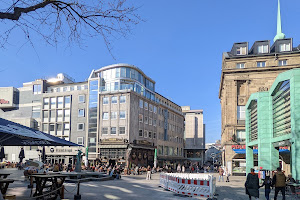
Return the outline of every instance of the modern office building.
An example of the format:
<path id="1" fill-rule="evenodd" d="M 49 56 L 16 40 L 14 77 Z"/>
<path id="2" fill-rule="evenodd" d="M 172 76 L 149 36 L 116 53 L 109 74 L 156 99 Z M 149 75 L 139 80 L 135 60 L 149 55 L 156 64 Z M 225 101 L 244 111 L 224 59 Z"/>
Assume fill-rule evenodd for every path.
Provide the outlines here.
<path id="1" fill-rule="evenodd" d="M 184 143 L 183 139 L 184 119 L 180 106 L 159 94 L 155 92 L 155 82 L 135 66 L 126 64 L 115 64 L 92 71 L 87 82 L 76 82 L 71 78 L 63 74 L 58 74 L 57 78 L 41 79 L 23 84 L 23 88 L 0 88 L 1 99 L 0 110 L 0 117 L 17 122 L 24 119 L 32 124 L 30 126 L 42 131 L 88 147 L 88 159 L 92 162 L 105 162 L 132 165 L 153 165 L 156 154 L 159 165 L 183 162 L 183 153 Z M 46 151 L 47 159 L 51 162 L 74 162 L 78 147 L 47 147 Z M 31 152 L 29 147 L 28 152 L 25 152 L 25 156 L 33 152 L 37 153 L 36 149 Z M 38 154 L 33 157 L 27 156 L 26 158 L 38 159 Z"/>
<path id="2" fill-rule="evenodd" d="M 268 92 L 263 92 L 253 93 L 250 97 L 246 105 L 246 160 L 247 172 L 250 172 L 251 168 L 255 167 L 253 155 L 258 154 L 258 159 L 257 168 L 272 171 L 276 170 L 281 165 L 282 169 L 288 174 L 291 174 L 295 180 L 300 180 L 300 126 L 300 105 L 300 69 L 293 69 L 279 74 Z"/>
<path id="3" fill-rule="evenodd" d="M 284 35 L 281 31 L 280 8 L 278 14 L 278 23 L 277 34 L 272 45 L 269 40 L 259 41 L 255 42 L 249 50 L 249 42 L 235 43 L 230 52 L 223 53 L 222 66 L 222 71 L 219 92 L 219 97 L 221 105 L 222 118 L 221 135 L 221 141 L 223 148 L 223 165 L 226 165 L 230 171 L 237 175 L 246 173 L 246 157 L 245 142 L 246 138 L 245 129 L 245 106 L 251 94 L 256 92 L 265 91 L 269 91 L 271 86 L 278 74 L 291 69 L 300 67 L 300 52 L 299 47 L 293 47 L 293 38 L 285 39 Z M 257 164 L 257 155 L 254 155 L 254 159 Z"/>
<path id="4" fill-rule="evenodd" d="M 185 130 L 184 134 L 185 146 L 185 156 L 190 165 L 191 164 L 195 164 L 201 166 L 203 166 L 205 158 L 205 126 L 203 123 L 203 110 L 192 110 L 191 111 L 190 106 L 182 106 L 182 111 L 184 115 L 185 119 Z"/>

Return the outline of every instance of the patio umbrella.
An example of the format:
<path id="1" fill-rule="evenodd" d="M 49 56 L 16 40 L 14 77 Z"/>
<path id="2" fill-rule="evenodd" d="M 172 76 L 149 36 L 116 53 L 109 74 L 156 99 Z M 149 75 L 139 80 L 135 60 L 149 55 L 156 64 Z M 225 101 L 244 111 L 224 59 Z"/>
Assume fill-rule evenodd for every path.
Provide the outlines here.
<path id="1" fill-rule="evenodd" d="M 5 157 L 4 148 L 2 145 L 0 152 L 0 161 L 2 162 Z"/>
<path id="2" fill-rule="evenodd" d="M 31 128 L 0 118 L 0 145 L 5 146 L 82 146 L 77 144 L 76 144 L 42 132 L 40 131 L 35 130 Z"/>

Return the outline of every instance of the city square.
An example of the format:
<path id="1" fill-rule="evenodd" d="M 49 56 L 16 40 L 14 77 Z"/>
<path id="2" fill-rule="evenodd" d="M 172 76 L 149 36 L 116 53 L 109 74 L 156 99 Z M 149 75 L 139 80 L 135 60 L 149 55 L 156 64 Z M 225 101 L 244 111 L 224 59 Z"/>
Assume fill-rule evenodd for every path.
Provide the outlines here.
<path id="1" fill-rule="evenodd" d="M 0 76 L 0 199 L 142 199 L 204 199 L 211 200 L 268 199 L 300 199 L 300 41 L 298 24 L 300 2 L 293 0 L 237 1 L 192 1 L 102 0 L 85 1 L 81 0 L 15 0 L 0 2 L 0 21 L 3 26 L 0 32 L 0 49 L 2 58 Z"/>

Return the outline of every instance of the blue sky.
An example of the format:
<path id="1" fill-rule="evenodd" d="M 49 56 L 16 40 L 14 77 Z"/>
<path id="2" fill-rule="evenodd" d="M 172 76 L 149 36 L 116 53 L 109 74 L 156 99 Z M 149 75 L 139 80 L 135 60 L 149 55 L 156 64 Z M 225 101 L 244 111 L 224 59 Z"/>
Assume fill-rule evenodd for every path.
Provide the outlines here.
<path id="1" fill-rule="evenodd" d="M 58 73 L 62 72 L 66 73 L 78 81 L 83 81 L 87 79 L 92 69 L 96 69 L 115 63 L 127 63 L 135 65 L 141 69 L 156 82 L 156 91 L 169 98 L 179 105 L 190 105 L 192 109 L 204 109 L 204 122 L 206 126 L 206 142 L 213 142 L 221 137 L 221 120 L 220 101 L 218 97 L 223 52 L 230 51 L 234 42 L 242 42 L 247 41 L 252 45 L 255 40 L 272 40 L 276 34 L 277 0 L 194 0 L 128 0 L 141 7 L 138 12 L 144 21 L 136 26 L 127 37 L 114 40 L 112 52 L 116 59 L 114 60 L 107 50 L 101 37 L 97 38 L 87 38 L 82 49 L 75 45 L 67 49 L 64 43 L 54 47 L 47 45 L 39 38 L 33 38 L 36 42 L 34 48 L 28 44 L 24 44 L 23 35 L 18 32 L 14 34 L 11 43 L 4 49 L 0 49 L 1 64 L 0 69 L 0 87 L 10 86 L 21 87 L 23 82 L 28 82 L 40 78 L 54 76 Z M 287 37 L 294 37 L 294 46 L 300 45 L 300 28 L 299 24 L 300 14 L 300 1 L 292 0 L 281 0 L 281 6 L 283 30 Z"/>

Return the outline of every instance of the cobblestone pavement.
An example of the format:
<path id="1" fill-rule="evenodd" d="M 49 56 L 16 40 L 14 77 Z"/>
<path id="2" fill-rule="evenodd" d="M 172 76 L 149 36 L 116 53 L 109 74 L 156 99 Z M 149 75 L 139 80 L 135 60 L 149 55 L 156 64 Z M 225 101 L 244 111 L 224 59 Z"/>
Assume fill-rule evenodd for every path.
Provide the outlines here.
<path id="1" fill-rule="evenodd" d="M 122 199 L 131 200 L 142 200 L 140 199 L 151 200 L 164 199 L 168 200 L 175 199 L 183 200 L 192 199 L 204 199 L 199 197 L 194 197 L 178 196 L 171 192 L 159 187 L 159 174 L 157 173 L 152 176 L 152 180 L 145 180 L 146 175 L 145 174 L 137 176 L 132 175 L 128 176 L 122 176 L 122 180 L 114 180 L 98 182 L 88 182 L 80 184 L 80 193 L 83 200 L 115 199 L 116 200 Z M 247 200 L 248 198 L 245 194 L 244 181 L 245 183 L 245 177 L 230 177 L 230 182 L 217 182 L 217 194 L 216 198 L 219 200 Z M 13 174 L 8 177 L 17 181 L 10 185 L 7 194 L 12 194 L 16 195 L 18 199 L 26 200 L 30 195 L 31 190 L 27 188 L 29 182 L 24 180 L 23 172 L 15 169 L 1 169 L 0 172 L 8 172 Z M 76 194 L 76 185 L 72 183 L 65 183 L 65 199 L 74 199 L 74 194 Z M 260 188 L 260 200 L 265 199 L 264 194 L 264 189 Z M 273 198 L 274 191 L 273 189 L 271 197 Z M 287 200 L 292 199 L 287 196 Z M 216 173 L 214 176 L 218 178 Z M 281 196 L 277 199 L 281 200 Z"/>

